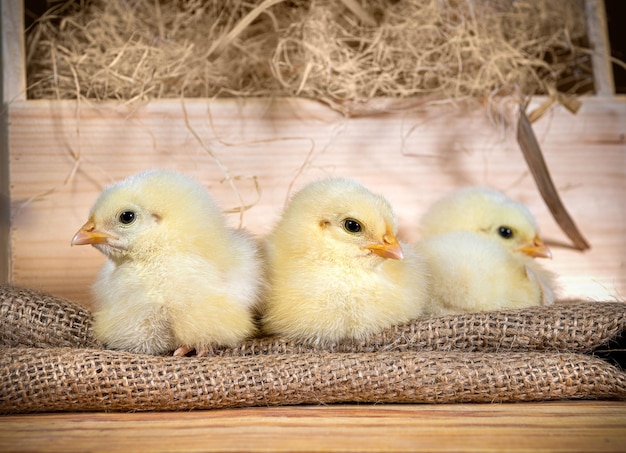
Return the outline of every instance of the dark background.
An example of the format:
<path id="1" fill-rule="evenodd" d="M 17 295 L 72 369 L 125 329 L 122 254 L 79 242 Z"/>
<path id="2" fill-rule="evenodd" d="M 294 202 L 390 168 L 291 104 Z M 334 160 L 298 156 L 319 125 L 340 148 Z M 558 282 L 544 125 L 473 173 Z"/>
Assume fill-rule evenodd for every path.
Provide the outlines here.
<path id="1" fill-rule="evenodd" d="M 626 1 L 622 0 L 605 0 L 605 4 L 607 19 L 607 23 L 612 56 L 626 63 Z M 626 94 L 626 69 L 612 64 L 615 81 L 616 93 Z"/>

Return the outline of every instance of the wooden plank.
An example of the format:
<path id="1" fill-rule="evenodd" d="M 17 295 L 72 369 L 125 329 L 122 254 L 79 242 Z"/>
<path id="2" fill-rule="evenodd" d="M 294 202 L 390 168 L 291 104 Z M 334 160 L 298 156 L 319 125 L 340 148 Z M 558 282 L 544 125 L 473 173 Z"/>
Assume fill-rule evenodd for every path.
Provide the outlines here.
<path id="1" fill-rule="evenodd" d="M 25 80 L 23 59 L 24 53 L 24 44 L 22 18 L 23 14 L 23 6 L 21 1 L 1 0 L 0 5 L 0 40 L 1 44 L 0 57 L 0 82 L 0 189 L 0 283 L 10 282 L 10 206 L 8 158 L 9 153 L 8 138 L 8 105 L 13 100 L 25 100 Z"/>
<path id="2" fill-rule="evenodd" d="M 0 4 L 1 38 L 2 45 L 0 69 L 2 70 L 2 96 L 3 102 L 9 102 L 26 99 L 25 86 L 26 88 L 25 65 L 23 11 L 23 1 L 7 0 L 1 0 Z"/>
<path id="3" fill-rule="evenodd" d="M 496 405 L 352 405 L 240 409 L 177 413 L 77 414 L 56 414 L 5 416 L 0 424 L 0 451 L 20 452 L 25 451 L 69 452 L 76 451 L 255 451 L 417 451 L 442 452 L 446 451 L 485 452 L 495 451 L 574 452 L 579 451 L 612 452 L 622 451 L 626 442 L 626 403 L 612 402 L 557 402 Z"/>
<path id="4" fill-rule="evenodd" d="M 599 96 L 615 96 L 615 89 L 612 65 L 610 60 L 611 56 L 611 50 L 608 34 L 605 5 L 603 0 L 585 0 L 585 16 L 587 24 L 587 32 L 590 46 L 593 51 L 592 56 L 593 73 L 595 94 Z"/>
<path id="5" fill-rule="evenodd" d="M 243 225 L 259 236 L 267 232 L 278 217 L 289 192 L 311 180 L 330 175 L 353 177 L 386 196 L 395 208 L 405 240 L 418 240 L 417 221 L 428 205 L 451 189 L 470 184 L 490 185 L 527 204 L 537 217 L 545 238 L 553 246 L 554 260 L 542 262 L 559 275 L 559 298 L 622 299 L 626 293 L 626 276 L 624 272 L 626 209 L 626 98 L 607 102 L 590 97 L 576 116 L 558 107 L 532 124 L 563 202 L 592 247 L 587 253 L 574 250 L 544 205 L 516 142 L 514 121 L 507 127 L 493 125 L 485 110 L 440 105 L 401 114 L 347 119 L 317 103 L 304 100 L 186 101 L 187 122 L 180 101 L 161 101 L 142 106 L 124 107 L 118 104 L 78 105 L 72 102 L 25 102 L 12 105 L 10 115 L 13 281 L 17 284 L 41 289 L 89 304 L 89 287 L 104 259 L 93 248 L 68 246 L 72 235 L 85 220 L 90 207 L 104 185 L 150 167 L 166 167 L 181 170 L 203 181 L 224 209 L 235 209 L 243 203 L 255 205 L 243 214 Z M 215 157 L 226 167 L 241 195 L 242 203 L 224 178 Z M 228 214 L 232 225 L 239 224 L 239 214 Z"/>
<path id="6" fill-rule="evenodd" d="M 9 180 L 9 157 L 8 134 L 8 126 L 5 114 L 0 114 L 0 283 L 7 283 L 11 281 L 10 272 L 11 265 L 10 260 L 11 255 L 10 246 L 10 214 L 11 210 Z"/>

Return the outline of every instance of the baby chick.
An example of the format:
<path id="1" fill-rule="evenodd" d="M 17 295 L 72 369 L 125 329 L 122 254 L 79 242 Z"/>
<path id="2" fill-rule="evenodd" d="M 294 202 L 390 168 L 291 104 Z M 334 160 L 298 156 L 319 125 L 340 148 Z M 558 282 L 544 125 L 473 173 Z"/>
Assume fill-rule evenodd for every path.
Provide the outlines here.
<path id="1" fill-rule="evenodd" d="M 508 250 L 520 252 L 532 257 L 552 258 L 551 253 L 539 236 L 539 230 L 536 220 L 526 206 L 509 198 L 502 193 L 493 189 L 484 187 L 466 187 L 453 192 L 434 203 L 421 219 L 420 224 L 420 231 L 422 238 L 452 231 L 470 231 L 487 235 L 500 241 Z"/>
<path id="2" fill-rule="evenodd" d="M 422 240 L 416 244 L 417 251 L 425 257 L 430 277 L 430 302 L 426 312 L 433 314 L 503 309 L 552 304 L 554 300 L 552 275 L 532 259 L 536 257 L 551 257 L 551 252 L 540 238 L 536 221 L 528 209 L 523 205 L 492 189 L 471 186 L 455 192 L 435 203 L 424 215 L 421 222 Z"/>
<path id="3" fill-rule="evenodd" d="M 270 289 L 262 319 L 264 332 L 321 344 L 366 336 L 387 327 L 414 319 L 422 314 L 426 293 L 423 263 L 414 250 L 398 242 L 396 220 L 389 204 L 382 196 L 376 195 L 358 183 L 347 179 L 326 179 L 309 184 L 293 196 L 279 221 L 267 238 Z"/>
<path id="4" fill-rule="evenodd" d="M 194 180 L 182 174 L 165 170 L 151 170 L 130 177 L 104 189 L 90 211 L 88 220 L 72 238 L 72 245 L 92 244 L 108 258 L 93 287 L 96 305 L 94 328 L 97 338 L 109 348 L 149 354 L 159 354 L 175 350 L 174 355 L 182 356 L 195 349 L 197 355 L 202 356 L 214 345 L 234 345 L 252 334 L 255 329 L 252 313 L 262 287 L 262 270 L 259 251 L 255 241 L 243 232 L 228 228 L 224 216 L 205 188 Z"/>

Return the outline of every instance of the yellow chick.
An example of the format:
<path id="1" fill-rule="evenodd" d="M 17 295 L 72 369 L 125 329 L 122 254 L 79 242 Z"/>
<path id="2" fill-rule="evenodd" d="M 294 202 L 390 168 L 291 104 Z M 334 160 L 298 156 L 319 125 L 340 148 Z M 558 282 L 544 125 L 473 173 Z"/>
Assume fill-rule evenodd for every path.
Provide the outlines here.
<path id="1" fill-rule="evenodd" d="M 72 245 L 92 244 L 108 258 L 93 287 L 96 306 L 94 328 L 97 338 L 109 348 L 149 354 L 159 354 L 174 351 L 174 355 L 181 356 L 195 350 L 197 356 L 205 355 L 213 345 L 234 345 L 252 335 L 255 329 L 252 313 L 259 298 L 263 280 L 259 249 L 254 239 L 241 231 L 228 228 L 224 216 L 206 189 L 196 181 L 180 173 L 164 170 L 148 170 L 104 189 L 91 209 L 88 220 L 72 238 Z"/>
<path id="2" fill-rule="evenodd" d="M 497 190 L 485 187 L 466 187 L 453 192 L 434 203 L 422 217 L 420 223 L 420 233 L 423 238 L 452 231 L 470 231 L 487 235 L 498 240 L 509 250 L 521 252 L 532 257 L 552 258 L 551 252 L 540 238 L 538 225 L 534 217 L 527 207 L 520 203 L 509 198 Z"/>
<path id="3" fill-rule="evenodd" d="M 551 252 L 540 237 L 536 220 L 525 206 L 492 189 L 479 187 L 471 187 L 456 191 L 435 203 L 424 215 L 421 221 L 422 240 L 417 243 L 416 249 L 426 260 L 430 277 L 430 301 L 426 310 L 430 314 L 437 314 L 491 310 L 553 304 L 554 298 L 553 275 L 534 261 L 534 257 L 551 257 Z"/>
<path id="4" fill-rule="evenodd" d="M 263 327 L 266 333 L 322 344 L 353 338 L 361 338 L 387 327 L 419 317 L 422 313 L 426 295 L 423 263 L 414 250 L 398 242 L 396 221 L 389 203 L 381 196 L 374 194 L 357 182 L 346 179 L 325 179 L 307 185 L 292 197 L 281 218 L 267 238 L 267 256 L 269 267 L 269 293 L 262 318 Z"/>

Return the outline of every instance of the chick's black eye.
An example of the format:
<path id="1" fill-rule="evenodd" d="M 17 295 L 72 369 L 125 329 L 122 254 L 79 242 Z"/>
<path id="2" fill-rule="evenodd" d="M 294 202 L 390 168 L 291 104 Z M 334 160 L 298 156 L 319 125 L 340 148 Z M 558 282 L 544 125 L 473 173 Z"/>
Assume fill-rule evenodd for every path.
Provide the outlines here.
<path id="1" fill-rule="evenodd" d="M 119 215 L 119 219 L 120 223 L 127 225 L 132 223 L 135 219 L 136 218 L 136 214 L 132 211 L 124 211 Z"/>
<path id="2" fill-rule="evenodd" d="M 346 219 L 343 221 L 343 225 L 345 229 L 345 230 L 351 233 L 357 233 L 361 231 L 362 229 L 361 225 L 357 220 L 351 219 Z"/>
<path id="3" fill-rule="evenodd" d="M 511 228 L 504 226 L 502 226 L 498 228 L 498 233 L 502 238 L 509 239 L 513 237 L 513 232 Z"/>

